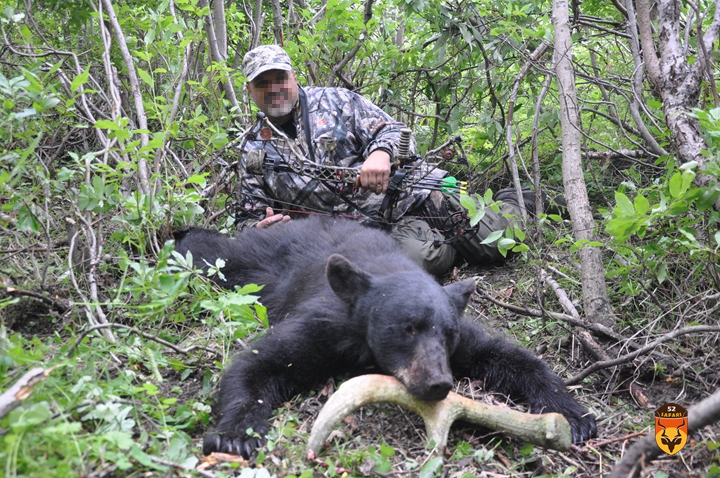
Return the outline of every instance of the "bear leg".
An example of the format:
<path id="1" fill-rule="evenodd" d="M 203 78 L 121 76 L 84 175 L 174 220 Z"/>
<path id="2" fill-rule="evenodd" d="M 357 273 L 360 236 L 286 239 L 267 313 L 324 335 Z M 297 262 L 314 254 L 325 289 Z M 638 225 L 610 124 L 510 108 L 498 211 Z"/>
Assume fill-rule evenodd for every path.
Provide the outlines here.
<path id="1" fill-rule="evenodd" d="M 561 379 L 549 369 L 546 364 L 526 350 L 488 335 L 482 329 L 467 322 L 462 323 L 460 344 L 451 358 L 453 373 L 458 377 L 467 377 L 484 381 L 485 389 L 505 394 L 515 401 L 524 401 L 529 403 L 532 412 L 537 413 L 558 412 L 565 416 L 571 425 L 573 442 L 585 441 L 596 435 L 595 418 L 570 395 Z"/>

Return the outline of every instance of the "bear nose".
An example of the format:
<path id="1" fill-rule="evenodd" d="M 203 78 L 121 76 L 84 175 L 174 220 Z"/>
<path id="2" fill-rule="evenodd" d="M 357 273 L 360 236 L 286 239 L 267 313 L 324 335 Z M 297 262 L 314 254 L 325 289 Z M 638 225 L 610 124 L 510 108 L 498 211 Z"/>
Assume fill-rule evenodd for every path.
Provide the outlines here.
<path id="1" fill-rule="evenodd" d="M 427 390 L 424 399 L 427 400 L 434 400 L 432 401 L 442 400 L 447 397 L 448 394 L 452 387 L 452 381 L 445 379 L 440 379 L 432 383 L 428 384 Z"/>

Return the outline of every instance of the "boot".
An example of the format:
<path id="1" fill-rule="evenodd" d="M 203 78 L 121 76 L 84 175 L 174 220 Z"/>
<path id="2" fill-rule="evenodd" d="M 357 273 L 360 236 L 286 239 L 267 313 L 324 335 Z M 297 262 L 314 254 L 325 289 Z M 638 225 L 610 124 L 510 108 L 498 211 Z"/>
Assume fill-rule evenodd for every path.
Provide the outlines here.
<path id="1" fill-rule="evenodd" d="M 549 195 L 542 191 L 543 205 L 543 213 L 548 214 L 555 214 L 559 215 L 565 219 L 569 219 L 567 208 L 567 203 L 565 199 L 560 193 L 551 190 Z M 524 206 L 528 213 L 534 216 L 536 211 L 535 202 L 535 191 L 525 186 L 522 191 Z M 514 188 L 508 188 L 497 191 L 492 198 L 497 201 L 509 202 L 517 204 L 517 196 Z"/>

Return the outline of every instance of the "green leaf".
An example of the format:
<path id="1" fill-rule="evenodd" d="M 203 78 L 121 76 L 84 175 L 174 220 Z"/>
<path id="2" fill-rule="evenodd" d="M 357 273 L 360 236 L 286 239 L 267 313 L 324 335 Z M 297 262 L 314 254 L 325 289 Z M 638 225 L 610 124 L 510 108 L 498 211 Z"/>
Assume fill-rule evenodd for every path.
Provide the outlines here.
<path id="1" fill-rule="evenodd" d="M 227 133 L 223 132 L 214 133 L 210 138 L 210 141 L 215 148 L 219 149 L 225 146 L 228 142 L 228 137 Z"/>
<path id="2" fill-rule="evenodd" d="M 526 457 L 532 454 L 534 447 L 533 445 L 528 443 L 522 446 L 519 451 L 522 456 Z"/>
<path id="3" fill-rule="evenodd" d="M 152 27 L 145 35 L 143 40 L 146 45 L 148 45 L 152 44 L 155 38 L 156 34 L 156 30 Z"/>
<path id="4" fill-rule="evenodd" d="M 437 457 L 428 461 L 421 469 L 419 474 L 419 478 L 433 478 L 439 475 L 439 473 L 442 469 L 443 463 L 443 457 Z"/>
<path id="5" fill-rule="evenodd" d="M 74 78 L 71 84 L 71 92 L 74 92 L 87 82 L 89 78 L 89 73 L 90 65 L 88 65 L 88 68 Z"/>
<path id="6" fill-rule="evenodd" d="M 140 68 L 137 68 L 138 73 L 142 80 L 152 88 L 154 88 L 154 81 L 150 75 L 146 72 Z"/>
<path id="7" fill-rule="evenodd" d="M 519 244 L 514 247 L 513 246 L 512 252 L 519 253 L 527 252 L 531 249 L 525 244 Z"/>
<path id="8" fill-rule="evenodd" d="M 515 246 L 517 244 L 515 240 L 513 239 L 507 238 L 503 238 L 499 240 L 498 244 L 498 248 L 501 250 L 508 250 Z"/>
<path id="9" fill-rule="evenodd" d="M 681 190 L 683 195 L 690 187 L 692 182 L 696 175 L 693 170 L 687 169 L 682 172 L 682 183 Z"/>
<path id="10" fill-rule="evenodd" d="M 35 108 L 24 108 L 22 112 L 16 113 L 15 116 L 18 119 L 24 118 L 30 116 L 35 115 L 37 112 Z"/>
<path id="11" fill-rule="evenodd" d="M 715 240 L 718 245 L 720 245 L 720 231 L 718 231 L 714 236 Z"/>
<path id="12" fill-rule="evenodd" d="M 484 194 L 483 199 L 485 203 L 485 204 L 489 204 L 493 202 L 493 193 L 492 189 L 487 189 L 485 193 Z"/>
<path id="13" fill-rule="evenodd" d="M 686 230 L 688 229 L 682 228 L 678 228 L 679 232 L 683 234 L 693 245 L 698 245 L 697 239 L 696 238 L 693 232 Z"/>
<path id="14" fill-rule="evenodd" d="M 481 243 L 482 244 L 488 244 L 492 243 L 496 241 L 502 236 L 504 231 L 502 230 L 497 230 L 499 231 L 494 231 L 487 236 Z"/>
<path id="15" fill-rule="evenodd" d="M 45 421 L 52 415 L 47 402 L 38 402 L 25 406 L 17 407 L 9 416 L 9 424 L 12 429 L 20 429 L 35 426 Z"/>
<path id="16" fill-rule="evenodd" d="M 515 238 L 519 241 L 524 241 L 526 237 L 525 233 L 519 228 L 518 227 L 514 227 L 514 232 Z"/>
<path id="17" fill-rule="evenodd" d="M 677 198 L 681 196 L 684 191 L 682 190 L 683 180 L 681 173 L 677 172 L 670 178 L 669 184 L 669 190 L 672 197 Z"/>
<path id="18" fill-rule="evenodd" d="M 643 195 L 639 194 L 634 198 L 634 206 L 637 213 L 644 215 L 650 210 L 650 205 L 648 200 Z"/>
<path id="19" fill-rule="evenodd" d="M 637 227 L 637 221 L 633 218 L 628 218 L 620 217 L 608 221 L 605 229 L 607 233 L 615 237 L 616 240 L 621 241 L 627 240 Z"/>
<path id="20" fill-rule="evenodd" d="M 203 187 L 206 185 L 206 176 L 210 173 L 205 173 L 201 174 L 195 174 L 191 176 L 186 180 L 186 184 L 197 184 Z"/>
<path id="21" fill-rule="evenodd" d="M 94 127 L 98 129 L 106 129 L 110 130 L 115 131 L 119 130 L 120 128 L 116 123 L 110 120 L 101 119 L 103 120 L 99 120 L 95 123 Z"/>
<path id="22" fill-rule="evenodd" d="M 615 210 L 619 212 L 624 216 L 633 216 L 635 213 L 635 209 L 633 205 L 629 199 L 626 195 L 618 191 L 615 193 L 616 205 Z"/>
<path id="23" fill-rule="evenodd" d="M 474 215 L 477 208 L 476 202 L 469 196 L 461 193 L 459 200 L 462 206 L 467 209 L 470 216 Z"/>

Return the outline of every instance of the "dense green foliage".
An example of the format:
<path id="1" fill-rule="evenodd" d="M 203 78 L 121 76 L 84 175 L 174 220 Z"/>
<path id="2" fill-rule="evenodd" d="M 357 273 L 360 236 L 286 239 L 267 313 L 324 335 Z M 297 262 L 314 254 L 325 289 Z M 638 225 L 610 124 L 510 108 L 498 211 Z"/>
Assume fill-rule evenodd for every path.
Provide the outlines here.
<path id="1" fill-rule="evenodd" d="M 172 226 L 207 225 L 229 231 L 233 226 L 235 141 L 253 119 L 254 107 L 243 93 L 244 78 L 238 67 L 253 34 L 252 4 L 229 1 L 225 7 L 228 61 L 212 62 L 204 23 L 212 10 L 197 0 L 113 1 L 136 75 L 129 70 L 108 17 L 99 23 L 99 1 L 4 1 L 0 15 L 4 43 L 0 52 L 0 242 L 0 389 L 5 390 L 30 368 L 41 367 L 50 372 L 24 402 L 0 420 L 0 474 L 7 476 L 129 476 L 146 471 L 168 477 L 174 464 L 192 468 L 198 464 L 198 440 L 210 422 L 211 392 L 234 344 L 241 346 L 268 326 L 265 310 L 256 300 L 257 285 L 226 293 L 193 271 L 192 260 L 176 255 L 165 241 Z M 561 190 L 559 100 L 548 53 L 523 69 L 541 42 L 552 43 L 549 2 L 498 1 L 379 0 L 368 20 L 361 3 L 339 0 L 282 3 L 285 46 L 295 62 L 301 83 L 352 87 L 413 128 L 422 151 L 438 146 L 449 135 L 462 134 L 471 169 L 454 171 L 491 208 L 491 196 L 484 191 L 508 186 L 506 129 L 511 123 L 523 184 L 531 184 L 532 162 L 537 158 L 544 184 Z M 687 324 L 716 324 L 718 301 L 709 297 L 720 288 L 718 213 L 713 208 L 719 189 L 695 185 L 696 165 L 652 153 L 632 124 L 630 79 L 636 67 L 628 53 L 623 16 L 609 1 L 583 1 L 574 30 L 576 73 L 581 108 L 586 177 L 598 227 L 598 242 L 575 242 L 569 225 L 556 217 L 540 216 L 541 234 L 531 234 L 532 226 L 497 232 L 491 239 L 522 255 L 514 265 L 527 302 L 541 296 L 534 268 L 551 262 L 571 277 L 577 247 L 603 247 L 609 291 L 623 328 L 655 334 Z M 476 468 L 496 466 L 506 474 L 568 476 L 578 470 L 561 460 L 549 460 L 535 449 L 494 439 L 476 450 L 461 439 L 446 456 L 431 455 L 430 449 L 410 452 L 377 440 L 370 446 L 357 440 L 335 446 L 320 462 L 304 462 L 303 447 L 309 430 L 295 402 L 278 413 L 267 447 L 240 476 L 339 476 L 407 470 L 422 476 L 471 476 Z M 695 115 L 704 134 L 711 166 L 704 174 L 720 178 L 720 111 L 713 103 L 713 84 L 704 84 Z M 652 136 L 670 152 L 676 146 L 663 120 L 661 100 L 646 81 L 640 95 L 642 118 Z M 537 319 L 512 326 L 522 340 L 566 333 L 560 324 Z M 717 446 L 708 441 L 702 472 L 717 470 Z M 274 42 L 271 5 L 266 2 L 262 42 Z M 671 312 L 690 296 L 703 304 L 703 312 Z M 712 20 L 715 4 L 700 1 L 705 29 Z M 229 80 L 239 100 L 236 110 L 220 84 Z M 648 424 L 638 411 L 639 422 L 624 424 L 623 434 Z M 239 463 L 224 463 L 216 473 L 233 474 Z M 575 299 L 580 293 L 576 281 L 563 282 Z M 349 62 L 340 72 L 333 69 L 348 56 Z M 142 127 L 140 105 L 148 122 Z M 560 308 L 552 298 L 546 308 Z M 137 99 L 131 90 L 137 78 Z"/>

